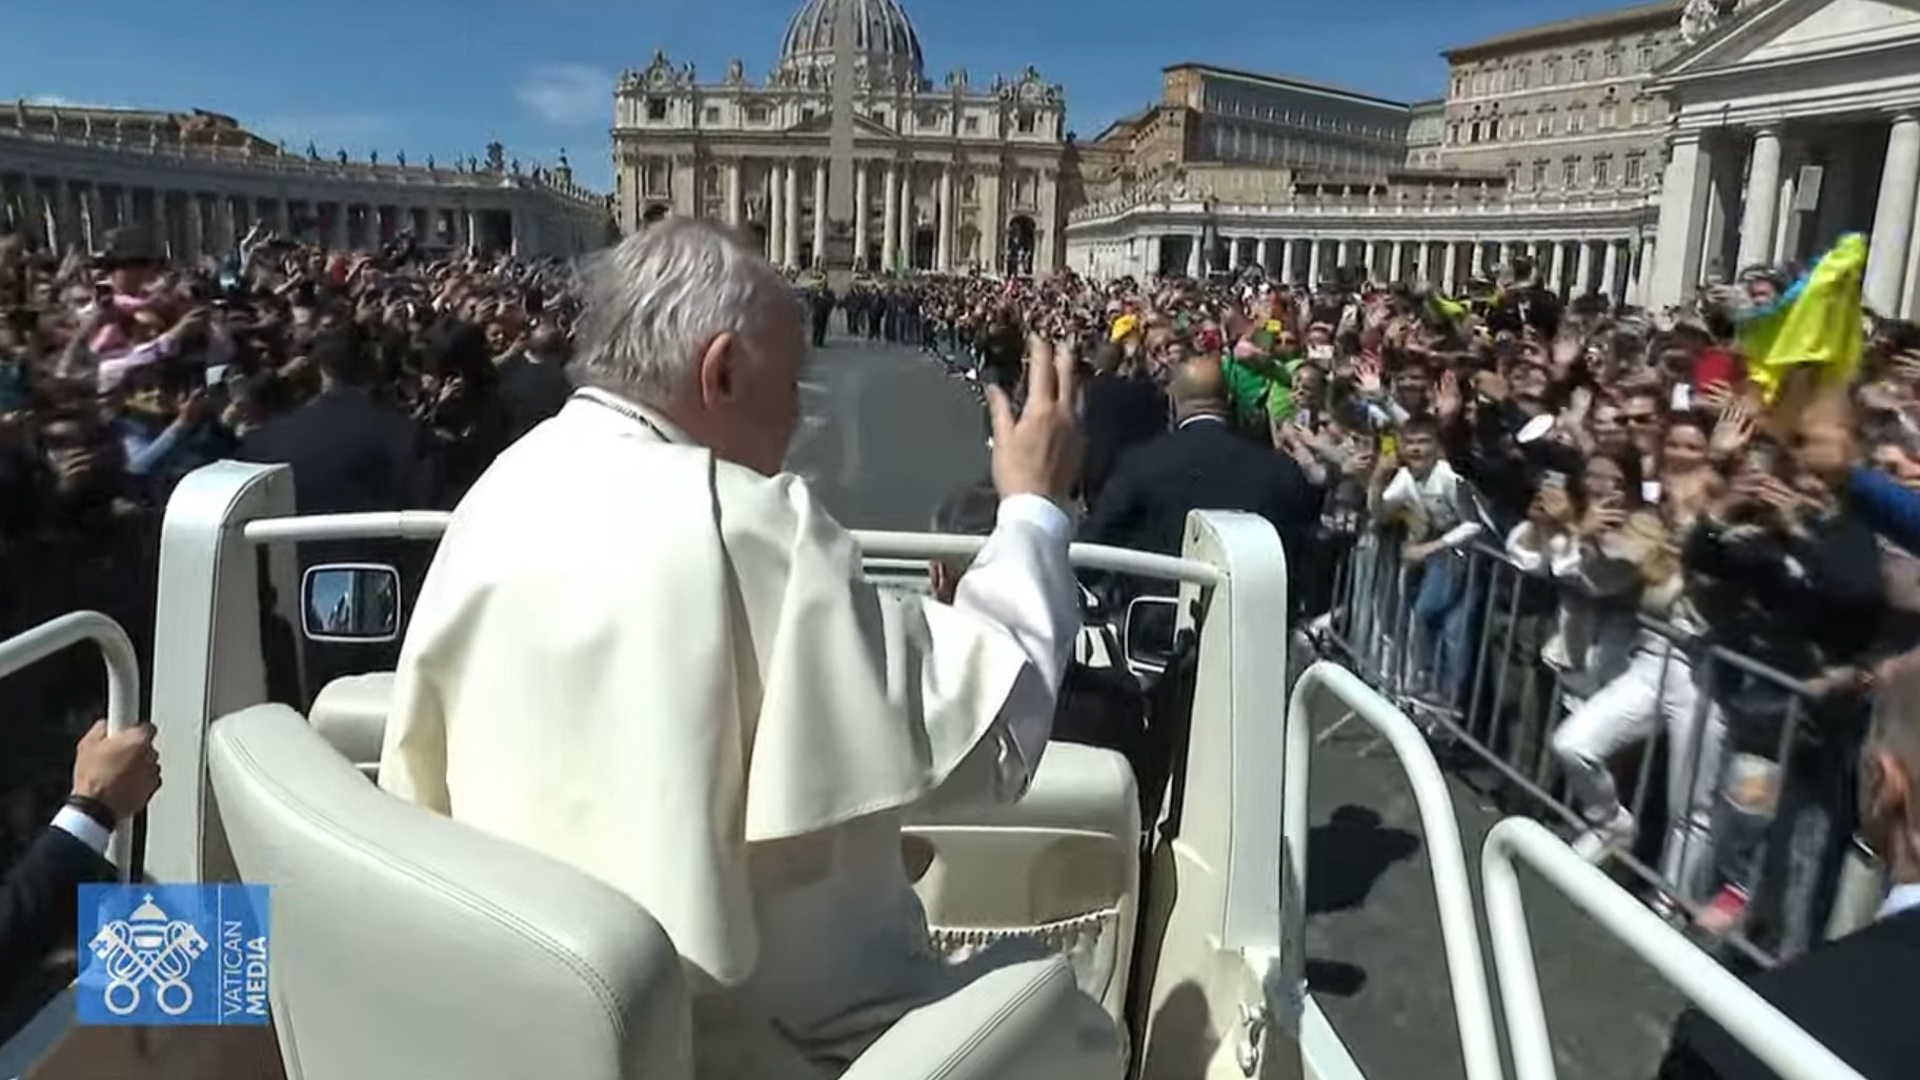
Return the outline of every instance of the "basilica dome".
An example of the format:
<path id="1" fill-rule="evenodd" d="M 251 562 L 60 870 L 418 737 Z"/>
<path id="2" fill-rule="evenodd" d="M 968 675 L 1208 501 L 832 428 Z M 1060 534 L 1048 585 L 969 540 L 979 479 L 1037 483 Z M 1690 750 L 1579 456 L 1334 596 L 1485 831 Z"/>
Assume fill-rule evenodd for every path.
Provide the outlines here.
<path id="1" fill-rule="evenodd" d="M 856 36 L 853 52 L 856 64 L 862 64 L 876 83 L 919 82 L 924 79 L 922 49 L 917 33 L 897 0 L 810 0 L 792 17 L 785 34 L 775 76 L 804 81 L 816 74 L 823 76 L 833 68 L 835 30 L 842 5 L 852 5 Z"/>

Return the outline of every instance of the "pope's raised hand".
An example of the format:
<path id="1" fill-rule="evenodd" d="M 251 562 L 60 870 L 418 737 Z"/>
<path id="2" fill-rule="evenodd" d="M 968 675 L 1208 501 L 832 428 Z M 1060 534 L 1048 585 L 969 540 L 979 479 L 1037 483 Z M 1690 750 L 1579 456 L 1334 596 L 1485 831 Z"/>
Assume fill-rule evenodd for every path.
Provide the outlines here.
<path id="1" fill-rule="evenodd" d="M 1071 346 L 1057 347 L 1036 335 L 1028 336 L 1026 368 L 1028 391 L 1024 407 L 1016 418 L 1010 398 L 997 385 L 987 388 L 987 401 L 993 429 L 992 478 L 1002 499 L 1019 494 L 1036 494 L 1059 502 L 1067 497 L 1078 474 L 1080 438 L 1076 416 L 1076 357 Z"/>

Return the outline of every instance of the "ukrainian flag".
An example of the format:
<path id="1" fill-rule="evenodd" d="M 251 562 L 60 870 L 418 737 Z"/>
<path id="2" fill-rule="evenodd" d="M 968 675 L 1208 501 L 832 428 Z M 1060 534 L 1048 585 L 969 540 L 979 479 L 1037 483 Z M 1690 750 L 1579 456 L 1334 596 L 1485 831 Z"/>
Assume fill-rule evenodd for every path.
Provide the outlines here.
<path id="1" fill-rule="evenodd" d="M 1737 315 L 1738 340 L 1747 360 L 1749 378 L 1762 389 L 1769 403 L 1775 399 L 1789 369 L 1803 364 L 1823 367 L 1822 383 L 1845 386 L 1859 366 L 1864 348 L 1862 288 L 1869 247 L 1861 234 L 1844 235 L 1806 274 L 1772 304 Z"/>

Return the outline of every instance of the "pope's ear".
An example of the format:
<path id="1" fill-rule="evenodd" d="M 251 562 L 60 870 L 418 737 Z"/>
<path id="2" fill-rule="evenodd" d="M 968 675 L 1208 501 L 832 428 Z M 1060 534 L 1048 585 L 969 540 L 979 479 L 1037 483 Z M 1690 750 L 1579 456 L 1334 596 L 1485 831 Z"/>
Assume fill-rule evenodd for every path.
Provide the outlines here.
<path id="1" fill-rule="evenodd" d="M 701 396 L 704 402 L 711 403 L 732 397 L 739 374 L 737 368 L 742 358 L 739 338 L 731 332 L 723 332 L 709 342 L 700 360 L 700 378 Z"/>

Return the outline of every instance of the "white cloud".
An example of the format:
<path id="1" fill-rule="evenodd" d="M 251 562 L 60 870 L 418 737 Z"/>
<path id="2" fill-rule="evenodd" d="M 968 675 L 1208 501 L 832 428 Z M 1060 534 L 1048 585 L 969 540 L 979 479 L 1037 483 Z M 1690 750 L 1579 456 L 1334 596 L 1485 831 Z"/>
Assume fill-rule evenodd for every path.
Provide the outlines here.
<path id="1" fill-rule="evenodd" d="M 558 125 L 581 126 L 607 120 L 611 118 L 614 78 L 611 73 L 586 64 L 548 64 L 533 68 L 519 86 L 517 96 L 522 105 L 549 122 Z"/>

